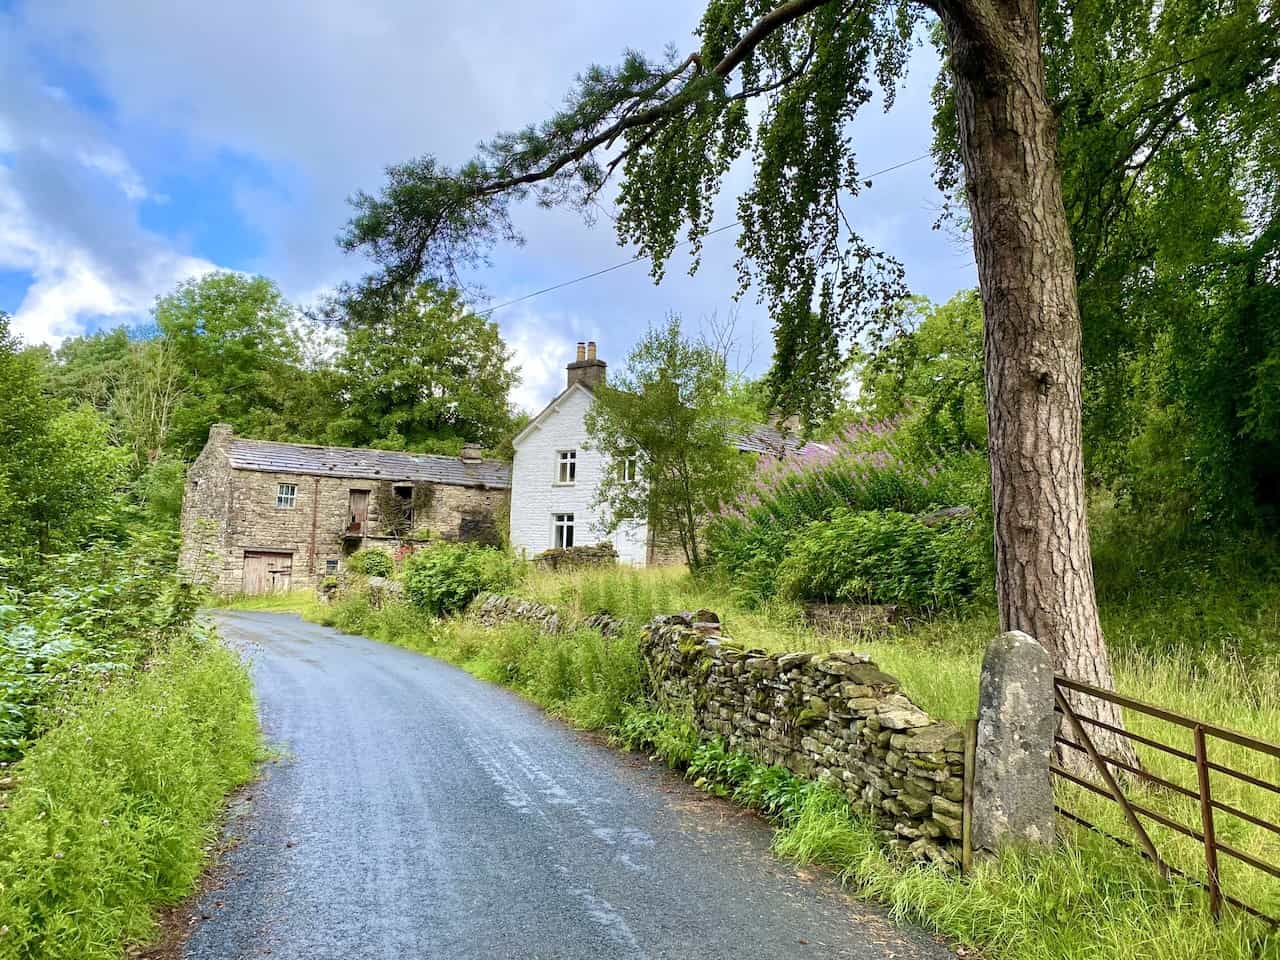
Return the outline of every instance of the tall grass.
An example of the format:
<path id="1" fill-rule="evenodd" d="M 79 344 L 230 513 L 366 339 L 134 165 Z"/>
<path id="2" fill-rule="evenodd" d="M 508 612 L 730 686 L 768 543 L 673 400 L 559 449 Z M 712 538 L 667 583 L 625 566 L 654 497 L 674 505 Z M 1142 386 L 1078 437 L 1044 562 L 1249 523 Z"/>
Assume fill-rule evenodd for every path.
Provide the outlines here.
<path id="1" fill-rule="evenodd" d="M 1219 926 L 1211 920 L 1200 892 L 1184 883 L 1165 884 L 1150 866 L 1109 841 L 1091 834 L 1072 837 L 1070 843 L 1039 851 L 1013 849 L 979 865 L 967 877 L 952 876 L 925 865 L 904 863 L 885 851 L 870 823 L 851 816 L 844 797 L 825 791 L 810 796 L 796 819 L 775 837 L 775 849 L 783 856 L 832 866 L 856 891 L 887 904 L 896 920 L 922 925 L 956 942 L 976 948 L 989 960 L 1259 960 L 1278 956 L 1280 942 L 1241 912 L 1228 912 Z"/>
<path id="2" fill-rule="evenodd" d="M 8 805 L 0 815 L 0 957 L 15 960 L 116 960 L 125 943 L 146 941 L 153 931 L 154 905 L 176 902 L 193 890 L 214 839 L 225 792 L 251 778 L 261 745 L 248 675 L 238 658 L 213 640 L 180 637 L 154 657 L 147 670 L 75 698 L 60 723 L 38 739 L 22 759 L 7 771 L 16 785 L 2 796 Z"/>

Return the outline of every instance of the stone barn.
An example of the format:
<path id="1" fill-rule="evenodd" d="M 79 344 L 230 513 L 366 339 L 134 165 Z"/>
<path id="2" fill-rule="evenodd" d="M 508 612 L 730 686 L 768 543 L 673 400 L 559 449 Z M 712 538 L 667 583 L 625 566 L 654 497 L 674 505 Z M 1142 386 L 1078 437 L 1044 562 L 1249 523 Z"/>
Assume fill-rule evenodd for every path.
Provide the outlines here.
<path id="1" fill-rule="evenodd" d="M 180 568 L 186 577 L 222 593 L 259 594 L 313 586 L 341 569 L 344 558 L 359 548 L 373 546 L 393 552 L 430 540 L 467 541 L 497 544 L 509 509 L 510 464 L 481 458 L 478 448 L 466 447 L 460 457 L 295 444 L 236 437 L 228 424 L 213 425 L 206 446 L 188 472 L 182 510 Z"/>

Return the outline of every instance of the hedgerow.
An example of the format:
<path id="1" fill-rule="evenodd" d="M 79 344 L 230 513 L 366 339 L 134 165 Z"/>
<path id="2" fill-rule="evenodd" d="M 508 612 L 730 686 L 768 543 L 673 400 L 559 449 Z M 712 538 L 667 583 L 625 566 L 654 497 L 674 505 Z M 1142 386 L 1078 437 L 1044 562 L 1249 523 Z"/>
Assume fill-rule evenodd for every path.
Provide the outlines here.
<path id="1" fill-rule="evenodd" d="M 706 538 L 712 565 L 731 585 L 737 600 L 754 605 L 780 594 L 779 570 L 791 544 L 840 511 L 888 511 L 916 515 L 939 507 L 972 506 L 981 518 L 986 510 L 986 464 L 979 454 L 961 453 L 939 462 L 925 463 L 899 446 L 895 421 L 850 426 L 839 437 L 809 446 L 784 458 L 762 457 L 747 489 L 734 503 L 726 504 L 708 526 Z"/>
<path id="2" fill-rule="evenodd" d="M 976 532 L 972 517 L 930 525 L 914 516 L 894 511 L 861 511 L 838 508 L 827 520 L 806 525 L 791 538 L 777 575 L 779 594 L 790 599 L 895 604 L 926 612 L 960 605 L 990 582 L 990 548 Z"/>

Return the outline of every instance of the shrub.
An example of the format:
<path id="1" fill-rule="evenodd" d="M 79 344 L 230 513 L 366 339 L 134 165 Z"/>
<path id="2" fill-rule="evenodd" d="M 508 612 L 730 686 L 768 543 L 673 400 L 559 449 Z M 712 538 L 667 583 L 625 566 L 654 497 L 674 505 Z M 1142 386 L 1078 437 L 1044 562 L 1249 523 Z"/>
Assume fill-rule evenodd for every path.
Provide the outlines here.
<path id="1" fill-rule="evenodd" d="M 38 565 L 0 562 L 0 761 L 17 759 L 27 742 L 43 729 L 41 711 L 64 691 L 87 680 L 98 681 L 107 676 L 127 674 L 187 627 L 197 606 L 192 590 L 174 578 L 171 539 L 161 536 L 141 536 L 125 545 L 102 543 L 76 553 L 48 558 Z"/>
<path id="2" fill-rule="evenodd" d="M 39 739 L 10 771 L 15 781 L 0 827 L 0 955 L 17 960 L 92 960 L 120 957 L 123 942 L 144 940 L 152 933 L 154 904 L 176 902 L 191 891 L 202 869 L 226 791 L 252 777 L 260 743 L 248 675 L 238 658 L 213 640 L 181 638 L 155 656 L 146 671 L 76 697 L 62 722 Z"/>
<path id="3" fill-rule="evenodd" d="M 852 426 L 835 439 L 807 446 L 801 453 L 784 458 L 761 457 L 750 487 L 735 503 L 727 505 L 709 525 L 706 537 L 713 565 L 732 583 L 735 596 L 744 603 L 755 604 L 778 594 L 777 572 L 792 539 L 809 524 L 829 519 L 838 510 L 922 512 L 939 507 L 969 505 L 984 514 L 988 509 L 986 462 L 980 454 L 964 453 L 936 463 L 923 463 L 899 450 L 895 421 Z"/>
<path id="4" fill-rule="evenodd" d="M 353 572 L 367 576 L 392 577 L 395 571 L 395 564 L 391 555 L 379 548 L 363 548 L 352 553 L 346 560 L 346 568 Z"/>
<path id="5" fill-rule="evenodd" d="M 839 509 L 828 520 L 808 525 L 793 538 L 777 575 L 781 593 L 795 599 L 901 604 L 919 610 L 934 610 L 957 605 L 970 597 L 988 577 L 987 547 L 975 534 L 973 520 L 954 520 L 936 527 L 926 525 L 916 517 L 893 511 L 874 512 Z"/>
<path id="6" fill-rule="evenodd" d="M 508 556 L 497 550 L 469 544 L 439 543 L 414 552 L 405 562 L 402 577 L 408 597 L 419 608 L 435 615 L 458 611 L 482 592 L 506 589 L 514 583 L 514 564 Z"/>

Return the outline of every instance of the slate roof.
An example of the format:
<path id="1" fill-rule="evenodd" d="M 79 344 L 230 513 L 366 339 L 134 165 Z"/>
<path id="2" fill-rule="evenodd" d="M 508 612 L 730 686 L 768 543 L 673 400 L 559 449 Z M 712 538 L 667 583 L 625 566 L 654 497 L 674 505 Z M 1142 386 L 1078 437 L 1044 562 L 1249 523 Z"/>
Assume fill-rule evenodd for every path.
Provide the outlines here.
<path id="1" fill-rule="evenodd" d="M 464 462 L 456 457 L 364 449 L 315 446 L 280 442 L 232 438 L 227 449 L 227 455 L 232 468 L 250 471 L 395 481 L 422 481 L 451 485 L 501 489 L 510 489 L 511 465 L 503 461 L 487 460 Z"/>
<path id="2" fill-rule="evenodd" d="M 791 453 L 803 447 L 805 441 L 791 434 L 784 434 L 771 426 L 761 425 L 744 425 L 731 432 L 726 432 L 726 440 L 740 451 L 779 456 Z"/>

